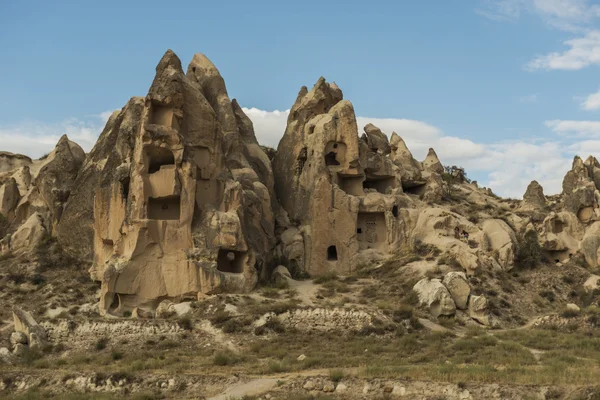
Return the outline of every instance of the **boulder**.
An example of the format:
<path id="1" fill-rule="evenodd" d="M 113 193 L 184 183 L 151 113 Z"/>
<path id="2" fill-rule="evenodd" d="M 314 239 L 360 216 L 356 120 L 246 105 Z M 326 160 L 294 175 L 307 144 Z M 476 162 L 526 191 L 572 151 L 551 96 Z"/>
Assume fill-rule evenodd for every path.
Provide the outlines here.
<path id="1" fill-rule="evenodd" d="M 439 279 L 434 279 L 424 278 L 415 284 L 413 288 L 418 295 L 419 299 L 421 305 L 428 307 L 431 314 L 435 317 L 442 315 L 448 316 L 454 314 L 456 310 L 456 306 L 452 297 L 448 290 Z"/>
<path id="2" fill-rule="evenodd" d="M 35 249 L 38 244 L 42 242 L 47 233 L 42 216 L 38 213 L 35 213 L 29 217 L 25 223 L 21 225 L 11 237 L 10 242 L 11 249 L 16 253 L 20 253 L 29 252 Z"/>
<path id="3" fill-rule="evenodd" d="M 470 293 L 470 287 L 467 280 L 464 272 L 459 272 L 453 271 L 446 274 L 442 282 L 449 292 L 452 297 L 457 308 L 463 310 L 467 308 L 468 301 Z"/>
<path id="4" fill-rule="evenodd" d="M 496 219 L 491 219 L 483 221 L 482 229 L 490 245 L 490 249 L 498 254 L 497 260 L 504 270 L 509 270 L 513 268 L 516 254 L 517 252 L 517 239 L 515 234 L 511 227 L 507 223 L 502 220 Z"/>
<path id="5" fill-rule="evenodd" d="M 275 284 L 279 285 L 283 284 L 287 284 L 289 280 L 293 279 L 292 278 L 291 274 L 285 266 L 279 265 L 274 269 L 272 273 L 271 278 Z"/>
<path id="6" fill-rule="evenodd" d="M 474 320 L 486 326 L 490 326 L 490 319 L 489 314 L 487 308 L 487 300 L 485 296 L 481 295 L 479 296 L 471 295 L 469 299 L 468 308 L 468 315 Z"/>
<path id="7" fill-rule="evenodd" d="M 14 327 L 15 331 L 23 333 L 26 337 L 30 347 L 42 346 L 46 343 L 47 337 L 44 328 L 38 325 L 30 313 L 16 306 L 13 309 L 13 313 Z"/>
<path id="8" fill-rule="evenodd" d="M 159 304 L 156 309 L 155 313 L 155 317 L 158 318 L 167 318 L 173 315 L 174 313 L 174 304 L 172 301 L 168 300 L 164 300 L 159 303 Z"/>
<path id="9" fill-rule="evenodd" d="M 567 304 L 566 305 L 566 309 L 572 311 L 576 312 L 580 312 L 581 311 L 580 307 L 573 303 L 569 303 Z"/>
<path id="10" fill-rule="evenodd" d="M 367 139 L 367 143 L 370 149 L 378 153 L 385 155 L 390 154 L 391 148 L 386 135 L 378 128 L 372 124 L 368 123 L 364 128 L 364 131 L 366 135 Z"/>
<path id="11" fill-rule="evenodd" d="M 584 283 L 583 286 L 586 292 L 592 292 L 595 290 L 600 289 L 600 276 L 592 274 L 588 278 Z"/>
<path id="12" fill-rule="evenodd" d="M 172 305 L 171 308 L 176 314 L 179 317 L 186 315 L 192 312 L 191 302 L 183 302 Z"/>
<path id="13" fill-rule="evenodd" d="M 13 355 L 8 348 L 4 347 L 0 347 L 0 363 L 11 364 L 13 363 Z"/>
<path id="14" fill-rule="evenodd" d="M 27 335 L 23 332 L 18 331 L 20 332 L 13 332 L 10 337 L 10 342 L 13 347 L 18 344 L 26 344 L 28 343 L 28 339 Z"/>

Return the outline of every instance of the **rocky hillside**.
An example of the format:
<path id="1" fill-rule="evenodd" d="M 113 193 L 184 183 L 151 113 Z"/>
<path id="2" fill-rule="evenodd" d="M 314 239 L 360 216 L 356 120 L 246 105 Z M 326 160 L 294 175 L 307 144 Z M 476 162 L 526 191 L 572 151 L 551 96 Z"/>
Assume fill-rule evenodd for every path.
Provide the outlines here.
<path id="1" fill-rule="evenodd" d="M 146 97 L 135 97 L 112 115 L 89 155 L 64 135 L 50 154 L 39 160 L 0 152 L 0 300 L 0 377 L 0 393 L 8 395 L 31 390 L 61 397 L 66 392 L 110 392 L 117 396 L 152 391 L 154 396 L 198 398 L 320 396 L 323 391 L 337 398 L 385 398 L 396 395 L 411 398 L 558 398 L 595 398 L 590 385 L 598 382 L 600 367 L 591 360 L 600 355 L 600 275 L 600 163 L 594 158 L 575 158 L 559 195 L 547 196 L 535 180 L 520 200 L 504 199 L 470 181 L 461 167 L 443 165 L 432 148 L 423 162 L 415 159 L 398 132 L 384 132 L 370 123 L 359 133 L 353 107 L 336 84 L 320 78 L 312 89 L 301 87 L 277 150 L 258 145 L 252 123 L 235 99 L 230 101 L 222 75 L 203 54 L 196 54 L 185 72 L 177 55 L 168 50 L 156 67 L 156 75 Z M 441 382 L 435 391 L 420 384 L 423 379 Z M 206 367 L 183 378 L 190 365 Z"/>

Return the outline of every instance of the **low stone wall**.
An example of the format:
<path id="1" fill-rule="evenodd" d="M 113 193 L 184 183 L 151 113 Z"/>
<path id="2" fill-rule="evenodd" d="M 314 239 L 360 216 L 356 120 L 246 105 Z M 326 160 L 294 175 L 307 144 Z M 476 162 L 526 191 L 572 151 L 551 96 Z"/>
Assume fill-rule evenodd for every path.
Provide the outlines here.
<path id="1" fill-rule="evenodd" d="M 95 341 L 102 337 L 114 338 L 117 337 L 147 337 L 154 336 L 158 334 L 175 334 L 181 332 L 182 328 L 175 322 L 165 321 L 152 321 L 132 320 L 109 320 L 87 321 L 61 320 L 54 322 L 45 321 L 40 324 L 46 331 L 48 340 L 55 343 L 67 341 L 72 342 L 90 342 Z"/>

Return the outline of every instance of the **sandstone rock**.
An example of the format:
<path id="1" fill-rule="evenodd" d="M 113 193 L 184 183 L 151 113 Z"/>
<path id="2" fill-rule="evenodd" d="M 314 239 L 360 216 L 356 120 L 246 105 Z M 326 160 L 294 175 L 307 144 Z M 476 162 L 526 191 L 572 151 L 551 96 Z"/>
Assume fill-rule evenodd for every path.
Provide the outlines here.
<path id="1" fill-rule="evenodd" d="M 37 245 L 42 241 L 47 233 L 42 216 L 35 212 L 25 223 L 21 225 L 11 237 L 10 242 L 11 248 L 14 252 L 19 253 L 28 252 L 34 250 Z"/>
<path id="2" fill-rule="evenodd" d="M 296 358 L 298 359 L 296 360 L 300 361 L 304 361 L 306 358 L 307 357 L 303 354 L 302 354 Z"/>
<path id="3" fill-rule="evenodd" d="M 27 335 L 23 332 L 18 331 L 20 332 L 13 332 L 10 337 L 10 342 L 13 347 L 18 344 L 26 344 L 28 343 L 28 339 Z"/>
<path id="4" fill-rule="evenodd" d="M 315 388 L 315 384 L 313 380 L 307 380 L 303 386 L 304 389 L 308 391 L 310 391 L 314 389 Z"/>
<path id="5" fill-rule="evenodd" d="M 164 301 L 160 302 L 156 309 L 155 314 L 156 318 L 167 318 L 173 315 L 174 311 L 173 306 L 174 308 L 174 304 L 172 301 L 168 300 L 162 300 Z"/>
<path id="6" fill-rule="evenodd" d="M 487 300 L 484 295 L 479 296 L 471 295 L 469 299 L 468 308 L 468 313 L 471 318 L 480 323 L 487 326 L 490 325 L 490 320 L 489 315 L 487 309 Z"/>
<path id="7" fill-rule="evenodd" d="M 0 363 L 11 364 L 13 363 L 13 356 L 9 349 L 5 347 L 0 347 Z"/>
<path id="8" fill-rule="evenodd" d="M 490 245 L 490 249 L 498 254 L 497 262 L 506 270 L 513 269 L 515 257 L 517 252 L 517 241 L 515 233 L 506 222 L 498 219 L 491 219 L 483 222 L 482 229 Z"/>
<path id="9" fill-rule="evenodd" d="M 369 148 L 374 151 L 384 155 L 390 154 L 391 148 L 386 135 L 378 128 L 372 124 L 368 123 L 364 128 L 366 135 Z"/>
<path id="10" fill-rule="evenodd" d="M 20 344 L 16 344 L 13 350 L 12 354 L 15 356 L 20 357 L 26 354 L 28 350 L 28 349 L 27 345 L 22 344 L 18 343 Z"/>
<path id="11" fill-rule="evenodd" d="M 291 275 L 287 268 L 281 265 L 275 268 L 271 276 L 273 281 L 278 285 L 283 284 L 287 284 L 288 280 L 292 279 Z"/>
<path id="12" fill-rule="evenodd" d="M 542 186 L 535 180 L 529 184 L 523 197 L 523 207 L 535 209 L 544 207 L 546 204 L 546 198 L 545 198 Z"/>
<path id="13" fill-rule="evenodd" d="M 76 177 L 85 159 L 85 153 L 81 147 L 75 143 L 69 140 L 67 136 L 63 135 L 58 142 L 55 148 L 44 161 L 38 172 L 33 184 L 38 191 L 48 207 L 52 220 L 51 227 L 55 227 L 62 215 L 63 208 L 68 199 Z"/>
<path id="14" fill-rule="evenodd" d="M 435 317 L 442 315 L 454 315 L 456 308 L 456 306 L 448 289 L 443 285 L 439 279 L 434 279 L 424 278 L 415 284 L 413 288 L 418 294 L 421 305 L 427 306 L 431 314 Z"/>
<path id="15" fill-rule="evenodd" d="M 0 214 L 4 215 L 10 223 L 14 218 L 15 210 L 19 202 L 20 198 L 20 194 L 19 189 L 17 183 L 15 179 L 11 177 L 4 184 L 0 185 Z"/>
<path id="16" fill-rule="evenodd" d="M 468 300 L 470 293 L 470 287 L 467 281 L 466 276 L 463 272 L 457 272 L 453 271 L 446 274 L 442 282 L 446 287 L 452 297 L 457 308 L 463 310 L 467 308 Z"/>
<path id="17" fill-rule="evenodd" d="M 132 311 L 131 317 L 133 318 L 140 319 L 150 319 L 154 317 L 154 315 L 152 311 L 141 309 L 143 308 L 135 307 Z"/>
<path id="18" fill-rule="evenodd" d="M 592 274 L 588 278 L 583 285 L 584 289 L 588 292 L 591 292 L 595 290 L 600 288 L 600 276 Z"/>
<path id="19" fill-rule="evenodd" d="M 331 382 L 326 382 L 323 386 L 323 392 L 330 393 L 335 391 L 335 387 L 333 383 Z"/>
<path id="20" fill-rule="evenodd" d="M 402 138 L 394 132 L 392 134 L 390 143 L 391 147 L 391 153 L 390 157 L 394 164 L 400 168 L 401 180 L 402 186 L 405 190 L 425 185 L 426 181 L 422 176 L 420 163 L 415 159 Z"/>
<path id="21" fill-rule="evenodd" d="M 347 273 L 356 267 L 356 253 L 373 249 L 385 254 L 395 239 L 394 213 L 398 213 L 397 200 L 393 195 L 400 190 L 399 169 L 387 155 L 387 138 L 374 126 L 366 126 L 367 137 L 359 140 L 357 133 L 356 117 L 351 103 L 343 99 L 340 89 L 321 78 L 310 91 L 303 87 L 291 109 L 285 134 L 281 140 L 273 161 L 276 191 L 282 206 L 302 236 L 294 239 L 297 251 L 293 252 L 296 264 L 302 258 L 302 270 L 316 276 L 330 272 Z M 288 261 L 287 265 L 294 271 L 293 263 Z M 378 200 L 365 200 L 370 196 Z M 283 253 L 290 247 L 286 243 Z"/>
<path id="22" fill-rule="evenodd" d="M 581 240 L 580 247 L 581 251 L 584 255 L 587 263 L 590 267 L 595 268 L 600 265 L 600 221 L 597 221 L 590 226 L 586 231 L 582 241 Z"/>
<path id="23" fill-rule="evenodd" d="M 339 382 L 335 389 L 336 394 L 337 393 L 341 393 L 346 392 L 348 388 L 345 384 Z"/>
<path id="24" fill-rule="evenodd" d="M 589 222 L 594 214 L 593 210 L 598 207 L 598 200 L 596 196 L 597 187 L 594 181 L 590 175 L 590 171 L 586 166 L 580 157 L 576 156 L 574 159 L 571 170 L 567 172 L 563 180 L 563 190 L 562 194 L 565 209 L 577 215 L 580 221 L 585 223 Z"/>
<path id="25" fill-rule="evenodd" d="M 20 332 L 27 336 L 27 342 L 32 347 L 40 346 L 46 343 L 47 338 L 45 330 L 36 322 L 30 313 L 16 306 L 13 309 L 14 328 L 16 332 Z"/>
<path id="26" fill-rule="evenodd" d="M 183 302 L 172 305 L 171 308 L 176 314 L 176 315 L 180 317 L 188 314 L 192 312 L 191 302 Z"/>
<path id="27" fill-rule="evenodd" d="M 8 152 L 4 151 L 0 151 L 0 173 L 10 172 L 24 166 L 30 166 L 33 162 L 31 158 L 27 156 L 19 154 L 15 154 Z"/>
<path id="28" fill-rule="evenodd" d="M 577 312 L 579 312 L 581 311 L 580 307 L 573 303 L 569 303 L 566 305 L 566 309 L 569 310 Z"/>
<path id="29" fill-rule="evenodd" d="M 444 169 L 434 149 L 430 148 L 426 157 L 422 164 L 424 169 L 428 171 L 433 172 L 440 174 L 444 173 Z"/>
<path id="30" fill-rule="evenodd" d="M 176 55 L 169 49 L 158 64 L 155 78 L 145 99 L 134 98 L 119 112 L 113 114 L 78 175 L 57 228 L 60 243 L 94 263 L 91 272 L 92 278 L 101 282 L 99 312 L 119 315 L 136 307 L 155 308 L 159 300 L 221 292 L 247 292 L 253 289 L 260 275 L 267 275 L 276 242 L 275 231 L 273 178 L 268 158 L 257 143 L 250 121 L 237 104 L 229 99 L 223 79 L 213 64 L 203 54 L 194 55 L 185 75 Z"/>

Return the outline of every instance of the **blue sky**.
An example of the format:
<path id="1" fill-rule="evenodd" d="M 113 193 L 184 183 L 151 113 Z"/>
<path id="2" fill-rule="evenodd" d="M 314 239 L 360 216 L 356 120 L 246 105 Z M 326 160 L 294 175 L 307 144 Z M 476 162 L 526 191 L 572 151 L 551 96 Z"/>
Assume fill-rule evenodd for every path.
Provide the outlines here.
<path id="1" fill-rule="evenodd" d="M 311 86 L 321 75 L 337 83 L 354 106 L 359 120 L 359 130 L 370 120 L 389 134 L 394 130 L 404 137 L 416 157 L 423 158 L 429 146 L 435 148 L 443 162 L 464 165 L 469 175 L 503 195 L 520 197 L 529 181 L 537 178 L 550 194 L 557 191 L 574 155 L 600 155 L 600 107 L 598 68 L 600 61 L 600 7 L 596 2 L 583 0 L 345 1 L 308 1 L 298 2 L 264 1 L 194 2 L 112 1 L 32 1 L 12 2 L 0 0 L 0 149 L 37 156 L 49 151 L 59 135 L 65 132 L 89 151 L 109 112 L 122 107 L 131 96 L 144 96 L 153 78 L 155 66 L 166 49 L 174 49 L 186 66 L 194 53 L 203 52 L 217 65 L 227 84 L 230 96 L 247 108 L 261 142 L 275 146 L 285 127 L 285 110 L 290 108 L 301 85 Z"/>

